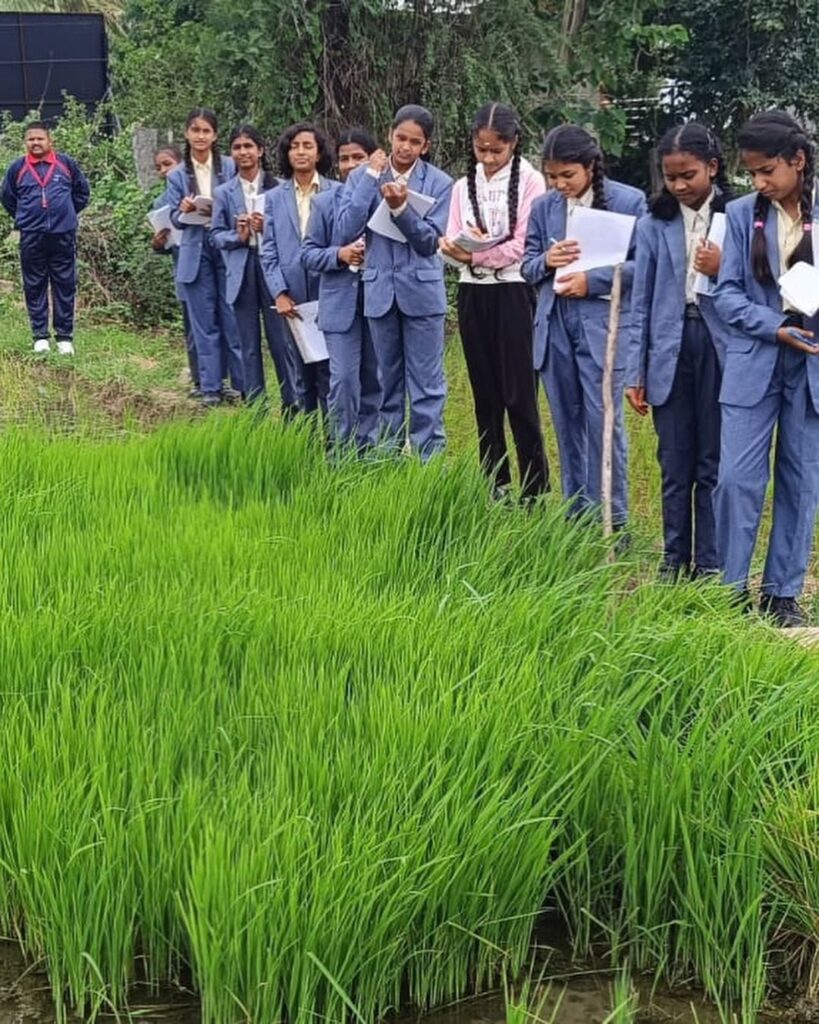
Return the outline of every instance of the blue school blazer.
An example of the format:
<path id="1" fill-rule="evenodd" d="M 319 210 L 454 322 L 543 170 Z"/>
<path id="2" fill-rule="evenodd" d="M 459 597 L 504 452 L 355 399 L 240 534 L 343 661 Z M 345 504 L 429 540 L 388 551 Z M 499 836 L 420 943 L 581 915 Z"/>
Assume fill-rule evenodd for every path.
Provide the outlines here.
<path id="1" fill-rule="evenodd" d="M 278 186 L 266 194 L 265 207 L 265 222 L 261 250 L 261 258 L 266 282 L 274 299 L 284 292 L 288 293 L 295 303 L 299 304 L 317 299 L 319 282 L 317 274 L 307 271 L 301 261 L 301 236 L 293 178 L 283 179 Z M 339 189 L 340 183 L 321 176 L 319 190 L 313 201 L 324 192 Z"/>
<path id="2" fill-rule="evenodd" d="M 235 227 L 236 217 L 246 213 L 245 200 L 241 179 L 238 175 L 217 188 L 214 194 L 214 207 L 212 225 L 210 236 L 212 244 L 222 252 L 226 267 L 226 299 L 231 305 L 237 301 L 244 278 L 245 268 L 250 248 L 248 244 L 239 240 Z"/>
<path id="3" fill-rule="evenodd" d="M 751 194 L 732 201 L 727 207 L 727 232 L 714 300 L 717 313 L 726 323 L 726 355 L 720 399 L 722 403 L 744 407 L 754 407 L 762 400 L 771 381 L 779 351 L 776 333 L 788 315 L 783 311 L 777 283 L 763 285 L 753 276 L 750 257 L 756 195 Z M 771 207 L 766 218 L 765 233 L 766 249 L 774 281 L 787 269 L 779 266 L 776 211 Z M 806 356 L 808 384 L 814 409 L 819 412 L 819 357 Z M 819 337 L 819 314 L 806 320 L 806 328 Z M 814 209 L 814 220 L 819 216 L 819 204 Z"/>
<path id="4" fill-rule="evenodd" d="M 435 203 L 423 218 L 409 206 L 394 220 L 407 239 L 406 243 L 394 241 L 367 229 L 367 223 L 382 200 L 380 189 L 382 183 L 394 180 L 390 168 L 377 179 L 362 166 L 351 173 L 345 186 L 337 216 L 338 236 L 342 244 L 349 244 L 365 234 L 366 255 L 361 274 L 364 285 L 364 312 L 367 317 L 375 318 L 387 315 L 394 303 L 405 316 L 445 315 L 447 306 L 444 282 L 444 267 L 437 243 L 446 230 L 453 181 L 447 174 L 423 160 L 418 160 L 409 179 L 408 189 L 435 198 Z"/>
<path id="5" fill-rule="evenodd" d="M 357 313 L 362 267 L 356 273 L 338 260 L 338 252 L 341 245 L 335 232 L 336 216 L 342 195 L 342 188 L 322 192 L 313 199 L 310 217 L 301 252 L 302 263 L 307 270 L 320 274 L 318 325 L 322 331 L 340 333 L 348 331 L 352 326 Z"/>
<path id="6" fill-rule="evenodd" d="M 629 340 L 627 378 L 627 386 L 645 386 L 649 405 L 663 405 L 667 400 L 673 384 L 681 347 L 685 320 L 685 294 L 687 273 L 685 231 L 682 213 L 678 213 L 669 222 L 647 214 L 637 224 L 635 265 L 631 296 L 632 333 Z M 698 300 L 699 307 L 716 349 L 720 365 L 724 362 L 723 332 L 711 296 L 699 295 Z"/>
<path id="7" fill-rule="evenodd" d="M 172 223 L 183 231 L 176 271 L 178 282 L 182 284 L 192 283 L 198 275 L 202 251 L 206 237 L 206 229 L 200 225 L 185 225 L 179 221 L 179 205 L 184 197 L 196 192 L 195 181 L 191 182 L 184 163 L 181 163 L 169 173 L 167 180 L 167 199 L 170 206 Z M 227 156 L 221 156 L 221 172 L 212 175 L 212 194 L 215 194 L 216 188 L 234 176 L 236 171 L 233 159 Z"/>
<path id="8" fill-rule="evenodd" d="M 567 201 L 554 189 L 535 199 L 531 209 L 521 270 L 523 278 L 539 289 L 534 324 L 534 368 L 539 371 L 545 364 L 550 319 L 555 300 L 553 285 L 555 272 L 545 267 L 544 256 L 554 240 L 566 238 Z M 604 267 L 587 271 L 589 295 L 585 298 L 571 300 L 579 305 L 579 314 L 590 343 L 593 357 L 598 366 L 603 367 L 609 312 L 609 302 L 600 297 L 610 294 L 614 267 Z M 646 203 L 643 191 L 605 178 L 604 193 L 608 211 L 642 217 L 646 212 Z M 634 266 L 634 238 L 623 270 L 620 323 L 615 368 L 624 369 L 631 327 L 629 298 Z"/>

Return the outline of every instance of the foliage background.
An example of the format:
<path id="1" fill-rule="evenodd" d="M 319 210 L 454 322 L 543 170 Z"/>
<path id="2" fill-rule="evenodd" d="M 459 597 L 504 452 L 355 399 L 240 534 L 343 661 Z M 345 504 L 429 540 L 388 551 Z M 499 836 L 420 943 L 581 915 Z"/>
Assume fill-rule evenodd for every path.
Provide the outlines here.
<path id="1" fill-rule="evenodd" d="M 15 0 L 6 9 L 103 11 L 109 22 L 113 98 L 109 108 L 90 115 L 70 101 L 57 135 L 58 146 L 79 158 L 92 180 L 93 198 L 80 232 L 82 302 L 100 317 L 123 316 L 138 324 L 158 323 L 177 314 L 165 262 L 149 252 L 144 216 L 150 200 L 136 184 L 129 128 L 139 123 L 160 129 L 160 137 L 180 139 L 186 110 L 203 103 L 217 110 L 225 135 L 232 124 L 250 120 L 272 141 L 289 122 L 310 116 L 332 132 L 349 123 L 367 124 L 383 140 L 394 110 L 405 102 L 421 102 L 433 109 L 438 123 L 433 158 L 455 175 L 463 168 L 473 111 L 487 99 L 509 100 L 518 108 L 528 129 L 526 151 L 535 158 L 543 130 L 565 119 L 580 120 L 597 130 L 614 174 L 643 187 L 652 186 L 652 143 L 669 124 L 696 116 L 718 129 L 730 150 L 734 131 L 751 111 L 773 105 L 787 106 L 812 124 L 819 118 L 819 50 L 813 39 L 819 20 L 819 0 L 453 0 L 244 0 L 239 16 L 234 0 Z M 0 277 L 16 275 L 16 247 L 7 220 L 0 219 Z M 21 151 L 21 125 L 0 124 L 0 170 Z M 122 130 L 113 136 L 104 130 L 111 119 Z"/>

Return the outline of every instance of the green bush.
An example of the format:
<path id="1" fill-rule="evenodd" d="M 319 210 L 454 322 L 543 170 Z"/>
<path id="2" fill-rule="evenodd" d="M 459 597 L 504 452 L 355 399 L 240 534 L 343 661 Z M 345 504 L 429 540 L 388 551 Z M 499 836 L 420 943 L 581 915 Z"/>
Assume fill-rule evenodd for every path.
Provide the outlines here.
<path id="1" fill-rule="evenodd" d="M 174 295 L 170 260 L 159 257 L 150 248 L 150 231 L 145 216 L 158 189 L 148 195 L 137 182 L 129 131 L 114 132 L 110 111 L 102 106 L 91 116 L 83 105 L 68 97 L 64 115 L 54 131 L 55 148 L 75 158 L 91 183 L 91 201 L 81 217 L 78 235 L 79 271 L 79 304 L 92 319 L 123 319 L 139 325 L 157 324 L 178 317 L 178 305 Z M 10 218 L 0 210 L 0 277 L 20 283 L 17 247 Z M 0 126 L 0 167 L 2 171 L 24 151 L 24 121 L 6 120 Z"/>

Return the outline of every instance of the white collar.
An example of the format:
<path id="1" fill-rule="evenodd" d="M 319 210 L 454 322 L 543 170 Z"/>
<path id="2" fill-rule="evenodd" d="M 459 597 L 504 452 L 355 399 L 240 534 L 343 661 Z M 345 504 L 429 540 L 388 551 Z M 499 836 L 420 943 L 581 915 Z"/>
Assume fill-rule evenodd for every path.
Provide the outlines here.
<path id="1" fill-rule="evenodd" d="M 408 171 L 404 172 L 398 172 L 394 165 L 391 156 L 390 159 L 389 166 L 395 180 L 400 180 L 408 182 L 411 176 L 415 170 L 418 164 L 418 160 L 416 160 Z"/>
<path id="2" fill-rule="evenodd" d="M 710 211 L 714 196 L 713 188 L 711 192 L 703 204 L 697 210 L 680 203 L 680 207 L 685 227 L 689 232 L 693 230 L 697 218 L 703 218 L 707 224 L 710 219 Z"/>

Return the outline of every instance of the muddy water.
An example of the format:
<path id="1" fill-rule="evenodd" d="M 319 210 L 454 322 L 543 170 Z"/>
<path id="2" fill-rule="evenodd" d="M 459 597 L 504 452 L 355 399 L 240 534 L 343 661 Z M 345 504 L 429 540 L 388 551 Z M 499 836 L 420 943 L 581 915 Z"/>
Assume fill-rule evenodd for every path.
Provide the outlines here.
<path id="1" fill-rule="evenodd" d="M 539 1012 L 540 1021 L 558 1024 L 603 1024 L 612 1009 L 612 975 L 606 971 L 573 970 L 564 964 L 550 972 L 549 992 Z M 54 1024 L 55 1017 L 47 978 L 41 970 L 26 965 L 17 946 L 9 942 L 0 942 L 0 1024 Z M 695 993 L 651 992 L 651 985 L 637 979 L 636 984 L 636 1021 L 645 1024 L 721 1024 L 719 1014 Z M 402 1012 L 391 1024 L 506 1024 L 504 996 L 498 993 L 458 1002 L 428 1014 Z M 141 998 L 137 989 L 132 996 L 130 1014 L 103 1016 L 105 1020 L 138 1021 L 142 1024 L 199 1024 L 200 1016 L 195 998 L 185 993 L 169 993 L 157 999 Z M 760 1016 L 760 1023 L 787 1022 L 791 1024 L 808 1024 L 819 1020 L 819 1012 L 784 1008 Z"/>

